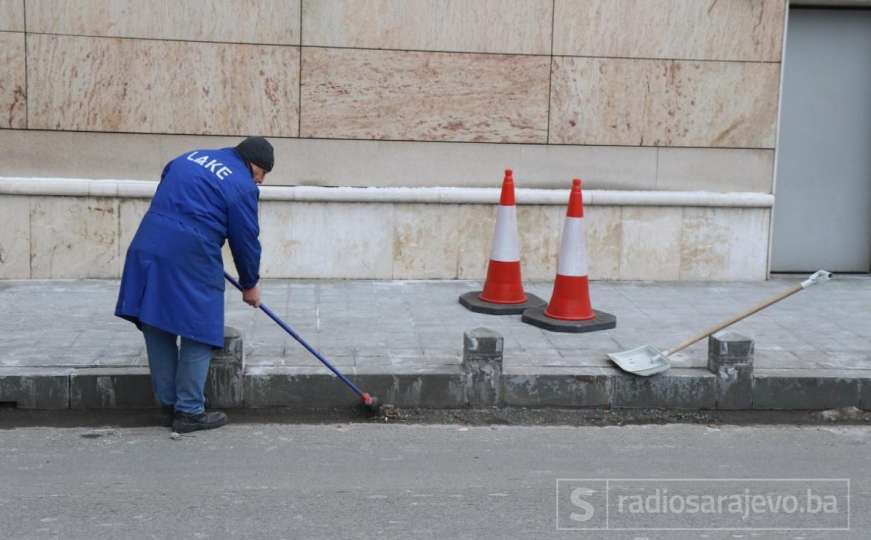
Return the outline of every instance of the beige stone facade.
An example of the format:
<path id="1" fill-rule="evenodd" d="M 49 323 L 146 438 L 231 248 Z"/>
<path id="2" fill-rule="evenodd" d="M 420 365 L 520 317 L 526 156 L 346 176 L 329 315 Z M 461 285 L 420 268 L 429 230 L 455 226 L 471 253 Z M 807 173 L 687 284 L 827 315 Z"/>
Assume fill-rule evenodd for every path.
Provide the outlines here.
<path id="1" fill-rule="evenodd" d="M 228 146 L 249 133 L 271 137 L 277 152 L 277 167 L 267 180 L 274 185 L 413 187 L 498 187 L 503 169 L 513 167 L 519 187 L 566 190 L 573 176 L 583 178 L 587 189 L 655 192 L 772 193 L 786 0 L 188 0 L 143 2 L 136 0 L 0 0 L 0 176 L 135 180 L 156 180 L 165 161 L 192 147 Z M 420 202 L 411 197 L 407 203 L 267 201 L 262 204 L 264 275 L 279 277 L 481 278 L 493 225 L 492 206 Z M 587 216 L 591 274 L 597 279 L 764 279 L 767 272 L 770 208 L 663 206 L 624 203 L 594 206 Z M 117 277 L 124 251 L 147 201 L 112 197 L 89 198 L 0 193 L 0 277 Z M 555 269 L 562 210 L 558 203 L 524 206 L 520 213 L 522 251 L 528 277 L 548 279 Z"/>

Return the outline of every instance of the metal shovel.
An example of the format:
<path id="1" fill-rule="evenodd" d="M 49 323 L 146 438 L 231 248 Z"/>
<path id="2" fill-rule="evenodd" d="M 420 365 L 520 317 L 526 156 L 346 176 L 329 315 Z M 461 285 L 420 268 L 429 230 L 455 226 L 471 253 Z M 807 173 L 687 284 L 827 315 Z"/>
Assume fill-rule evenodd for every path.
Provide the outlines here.
<path id="1" fill-rule="evenodd" d="M 645 345 L 637 348 L 616 353 L 609 353 L 608 357 L 624 371 L 641 376 L 649 376 L 666 370 L 670 368 L 668 357 L 721 330 L 766 308 L 812 285 L 830 280 L 832 275 L 829 271 L 819 270 L 794 287 L 732 318 L 709 329 L 704 332 L 681 343 L 673 349 L 662 351 L 651 345 Z"/>

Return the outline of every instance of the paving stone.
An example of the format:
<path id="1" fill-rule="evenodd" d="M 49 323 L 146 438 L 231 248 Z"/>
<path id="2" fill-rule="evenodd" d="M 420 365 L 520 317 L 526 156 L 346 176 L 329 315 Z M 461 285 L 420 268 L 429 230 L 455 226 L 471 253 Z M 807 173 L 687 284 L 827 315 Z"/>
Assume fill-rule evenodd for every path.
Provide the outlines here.
<path id="1" fill-rule="evenodd" d="M 707 365 L 707 344 L 700 343 L 675 356 L 668 378 L 675 379 L 675 389 L 660 388 L 663 382 L 629 382 L 605 360 L 607 353 L 649 343 L 661 348 L 671 347 L 698 331 L 795 284 L 797 277 L 759 282 L 719 283 L 688 283 L 593 282 L 594 304 L 620 316 L 620 327 L 591 334 L 556 334 L 520 322 L 517 316 L 497 317 L 469 312 L 456 302 L 459 295 L 479 288 L 479 283 L 464 281 L 367 281 L 265 280 L 264 294 L 273 309 L 315 346 L 350 375 L 372 377 L 373 384 L 383 384 L 383 391 L 404 400 L 422 399 L 427 403 L 468 403 L 460 362 L 464 332 L 483 325 L 503 335 L 503 378 L 540 375 L 542 384 L 556 384 L 555 378 L 583 374 L 605 378 L 616 406 L 707 403 L 704 393 L 708 383 L 701 381 L 701 394 L 690 397 L 682 371 Z M 111 316 L 119 282 L 110 280 L 0 282 L 3 305 L 16 306 L 15 317 L 0 318 L 0 368 L 52 369 L 63 365 L 78 368 L 75 385 L 77 406 L 115 406 L 152 401 L 141 334 L 133 325 Z M 808 290 L 729 328 L 755 339 L 756 376 L 800 378 L 807 392 L 824 395 L 833 390 L 826 381 L 815 391 L 807 379 L 871 379 L 871 310 L 871 277 L 840 277 L 822 287 Z M 348 397 L 330 373 L 261 312 L 242 304 L 237 291 L 227 289 L 227 322 L 244 333 L 248 368 L 303 369 L 297 374 L 326 380 L 323 395 L 310 395 L 312 402 L 345 403 Z M 761 393 L 778 390 L 777 384 L 767 380 L 754 385 L 754 407 L 779 398 Z M 542 407 L 554 403 L 602 403 L 592 389 L 584 395 L 541 400 Z M 549 282 L 527 283 L 527 291 L 546 298 L 552 288 Z M 868 386 L 860 384 L 854 388 L 867 405 Z M 516 397 L 535 407 L 531 392 Z M 809 320 L 818 321 L 811 336 L 804 330 Z M 124 368 L 118 372 L 98 374 L 95 369 Z M 327 388 L 339 388 L 332 398 Z M 848 400 L 821 399 L 837 404 Z M 716 406 L 727 406 L 723 396 Z"/>

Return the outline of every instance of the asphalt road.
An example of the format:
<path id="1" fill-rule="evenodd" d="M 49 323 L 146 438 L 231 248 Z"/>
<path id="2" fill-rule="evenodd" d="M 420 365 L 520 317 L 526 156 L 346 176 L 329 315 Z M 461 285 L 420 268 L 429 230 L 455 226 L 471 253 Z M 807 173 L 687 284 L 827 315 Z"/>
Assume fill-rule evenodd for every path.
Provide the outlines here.
<path id="1" fill-rule="evenodd" d="M 870 427 L 750 427 L 683 425 L 608 427 L 490 427 L 379 425 L 259 425 L 236 425 L 171 441 L 168 430 L 157 428 L 22 428 L 0 431 L 0 538 L 470 538 L 673 539 L 692 538 L 863 539 L 871 537 L 871 468 L 869 464 Z M 849 478 L 851 494 L 849 531 L 756 530 L 692 531 L 561 531 L 556 526 L 602 525 L 600 513 L 590 522 L 583 500 L 572 499 L 570 482 L 557 491 L 557 478 L 794 478 Z M 787 515 L 789 527 L 845 526 L 845 498 L 829 501 L 843 505 L 823 516 Z M 677 512 L 675 506 L 666 518 L 670 528 L 698 525 L 698 516 Z M 762 512 L 749 522 L 755 527 L 782 525 L 783 513 L 770 516 Z M 724 484 L 704 479 L 696 487 L 722 494 Z M 776 484 L 730 483 L 728 489 L 765 489 Z M 681 491 L 677 484 L 669 484 L 672 494 Z M 704 522 L 715 524 L 720 514 Z"/>

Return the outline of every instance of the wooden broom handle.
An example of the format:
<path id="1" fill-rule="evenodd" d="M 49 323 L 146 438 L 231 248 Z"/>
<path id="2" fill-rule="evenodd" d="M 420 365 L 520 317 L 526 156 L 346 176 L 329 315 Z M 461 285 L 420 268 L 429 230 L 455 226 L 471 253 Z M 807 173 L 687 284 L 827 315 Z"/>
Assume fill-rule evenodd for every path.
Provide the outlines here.
<path id="1" fill-rule="evenodd" d="M 673 349 L 666 352 L 666 356 L 676 353 L 717 332 L 774 304 L 800 291 L 804 288 L 802 284 L 799 284 L 794 287 L 770 299 L 765 301 L 746 311 L 732 318 L 709 329 L 702 333 L 683 342 Z"/>

